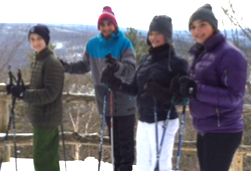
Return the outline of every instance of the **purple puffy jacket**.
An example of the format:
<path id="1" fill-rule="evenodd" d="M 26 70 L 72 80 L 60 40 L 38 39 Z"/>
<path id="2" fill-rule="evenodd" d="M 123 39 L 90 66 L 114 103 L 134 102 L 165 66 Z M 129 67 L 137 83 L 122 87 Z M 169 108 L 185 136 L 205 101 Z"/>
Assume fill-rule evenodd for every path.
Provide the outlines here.
<path id="1" fill-rule="evenodd" d="M 204 43 L 204 52 L 199 52 L 194 46 L 190 49 L 190 53 L 196 56 L 193 61 L 190 70 L 191 77 L 198 83 L 197 94 L 196 99 L 191 98 L 189 102 L 190 110 L 193 117 L 193 123 L 195 128 L 200 134 L 211 133 L 231 133 L 240 132 L 244 129 L 243 117 L 242 115 L 247 74 L 247 62 L 243 54 L 237 48 L 224 38 L 223 34 L 219 33 L 216 34 Z"/>

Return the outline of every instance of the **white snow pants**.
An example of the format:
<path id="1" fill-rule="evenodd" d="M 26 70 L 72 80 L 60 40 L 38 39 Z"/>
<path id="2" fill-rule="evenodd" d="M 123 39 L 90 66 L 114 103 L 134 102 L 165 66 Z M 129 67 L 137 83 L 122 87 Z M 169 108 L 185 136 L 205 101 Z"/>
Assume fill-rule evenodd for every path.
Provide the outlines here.
<path id="1" fill-rule="evenodd" d="M 156 149 L 155 123 L 149 123 L 138 121 L 136 139 L 136 145 L 137 155 L 136 157 L 137 165 L 140 171 L 154 171 L 154 170 L 156 163 L 156 158 L 157 154 Z M 165 137 L 162 148 L 159 161 L 159 171 L 171 171 L 172 167 L 172 162 L 173 150 L 175 138 L 175 134 L 177 133 L 179 126 L 179 118 L 175 119 L 169 120 L 168 126 L 165 135 Z M 162 137 L 164 121 L 159 121 L 158 124 L 158 142 L 160 146 L 161 137 Z"/>

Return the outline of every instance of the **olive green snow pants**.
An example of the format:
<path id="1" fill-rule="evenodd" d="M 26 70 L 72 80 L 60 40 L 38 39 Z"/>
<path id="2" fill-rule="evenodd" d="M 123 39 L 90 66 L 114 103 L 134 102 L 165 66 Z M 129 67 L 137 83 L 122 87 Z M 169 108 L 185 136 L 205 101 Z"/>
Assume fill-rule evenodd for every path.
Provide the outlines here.
<path id="1" fill-rule="evenodd" d="M 35 170 L 36 171 L 60 171 L 59 162 L 59 156 L 58 152 L 59 148 L 59 135 L 58 128 L 51 128 L 37 127 L 33 127 L 33 134 L 34 132 L 33 139 L 33 159 Z"/>

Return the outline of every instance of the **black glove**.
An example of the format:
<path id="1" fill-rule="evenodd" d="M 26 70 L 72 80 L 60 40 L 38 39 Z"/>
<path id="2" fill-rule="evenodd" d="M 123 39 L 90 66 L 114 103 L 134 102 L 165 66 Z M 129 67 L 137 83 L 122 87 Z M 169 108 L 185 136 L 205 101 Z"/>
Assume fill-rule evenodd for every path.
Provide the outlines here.
<path id="1" fill-rule="evenodd" d="M 109 88 L 114 91 L 116 91 L 120 89 L 121 87 L 122 81 L 118 78 L 114 76 L 114 77 L 111 78 L 106 84 L 108 87 Z"/>
<path id="2" fill-rule="evenodd" d="M 169 89 L 169 91 L 177 97 L 178 96 L 180 96 L 180 88 L 179 75 L 178 75 L 174 77 L 173 77 L 170 84 Z"/>
<path id="3" fill-rule="evenodd" d="M 110 55 L 112 54 L 108 54 L 107 56 L 106 54 L 105 61 L 109 67 L 110 67 L 113 72 L 115 72 L 119 70 L 119 62 Z"/>
<path id="4" fill-rule="evenodd" d="M 67 62 L 59 58 L 58 58 L 64 69 L 66 70 L 69 65 Z"/>
<path id="5" fill-rule="evenodd" d="M 11 88 L 11 92 L 12 96 L 17 98 L 22 99 L 23 97 L 23 93 L 24 95 L 25 88 L 21 86 L 12 86 Z"/>
<path id="6" fill-rule="evenodd" d="M 114 72 L 112 70 L 109 66 L 106 66 L 103 70 L 101 74 L 101 79 L 100 81 L 106 85 L 112 90 L 116 91 L 117 90 L 120 88 L 122 81 L 118 78 L 114 76 Z"/>
<path id="7" fill-rule="evenodd" d="M 148 80 L 145 86 L 144 85 L 144 89 L 147 95 L 154 97 L 156 100 L 160 101 L 165 104 L 170 103 L 171 101 L 172 96 L 171 93 L 169 93 L 168 89 L 165 88 L 154 80 L 155 79 L 148 79 Z"/>
<path id="8" fill-rule="evenodd" d="M 113 76 L 114 78 L 114 73 L 111 68 L 107 65 L 107 66 L 102 69 L 101 77 L 100 81 L 103 83 L 107 83 L 110 79 L 112 79 Z"/>
<path id="9" fill-rule="evenodd" d="M 13 86 L 14 85 L 7 84 L 6 87 L 6 91 L 8 95 L 11 94 L 11 89 Z"/>
<path id="10" fill-rule="evenodd" d="M 197 84 L 193 79 L 187 76 L 183 76 L 179 78 L 180 88 L 180 94 L 184 97 L 191 97 L 196 98 Z"/>

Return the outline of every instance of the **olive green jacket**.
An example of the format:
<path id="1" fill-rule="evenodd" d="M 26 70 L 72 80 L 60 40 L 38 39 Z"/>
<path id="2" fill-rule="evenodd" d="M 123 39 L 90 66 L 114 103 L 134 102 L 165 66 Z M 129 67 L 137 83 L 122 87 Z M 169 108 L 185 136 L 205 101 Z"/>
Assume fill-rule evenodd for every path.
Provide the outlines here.
<path id="1" fill-rule="evenodd" d="M 31 72 L 31 76 L 30 85 L 28 89 L 24 93 L 23 101 L 27 103 L 28 107 L 28 117 L 33 126 L 48 127 L 55 127 L 62 123 L 62 95 L 64 80 L 64 70 L 61 64 L 57 58 L 54 54 L 50 49 L 47 48 L 42 51 L 36 55 L 35 60 L 32 65 Z"/>

